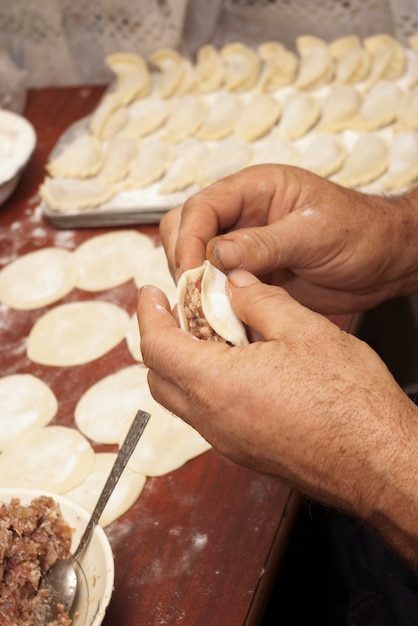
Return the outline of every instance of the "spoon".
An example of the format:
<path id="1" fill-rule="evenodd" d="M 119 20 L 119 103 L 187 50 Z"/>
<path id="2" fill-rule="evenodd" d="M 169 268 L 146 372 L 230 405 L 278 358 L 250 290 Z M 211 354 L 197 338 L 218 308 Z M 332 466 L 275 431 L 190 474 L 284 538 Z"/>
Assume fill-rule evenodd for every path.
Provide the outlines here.
<path id="1" fill-rule="evenodd" d="M 83 551 L 86 548 L 106 504 L 150 418 L 150 414 L 139 409 L 119 451 L 113 466 L 78 545 L 74 553 L 67 558 L 56 561 L 45 574 L 41 582 L 40 588 L 49 590 L 48 604 L 46 610 L 46 621 L 55 619 L 59 615 L 58 604 L 62 605 L 65 611 L 69 612 L 73 603 L 77 589 L 77 574 L 74 567 Z"/>

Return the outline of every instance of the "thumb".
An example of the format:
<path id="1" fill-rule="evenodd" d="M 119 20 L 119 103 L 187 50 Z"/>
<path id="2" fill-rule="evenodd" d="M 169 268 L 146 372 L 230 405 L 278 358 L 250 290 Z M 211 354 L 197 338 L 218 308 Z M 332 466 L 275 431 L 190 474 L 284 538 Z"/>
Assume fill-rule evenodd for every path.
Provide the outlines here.
<path id="1" fill-rule="evenodd" d="M 244 270 L 235 270 L 228 275 L 228 290 L 230 295 L 232 308 L 241 320 L 267 340 L 278 339 L 283 333 L 303 324 L 309 323 L 309 317 L 317 315 L 304 307 L 295 300 L 283 289 L 279 287 L 268 285 L 258 280 L 255 276 Z"/>

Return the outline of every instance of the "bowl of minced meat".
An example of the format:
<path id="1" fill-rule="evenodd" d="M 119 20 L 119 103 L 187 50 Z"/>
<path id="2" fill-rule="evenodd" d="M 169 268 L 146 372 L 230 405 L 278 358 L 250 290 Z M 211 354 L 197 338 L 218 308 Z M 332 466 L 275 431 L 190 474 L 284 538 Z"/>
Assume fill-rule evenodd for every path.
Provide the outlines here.
<path id="1" fill-rule="evenodd" d="M 114 573 L 113 555 L 106 535 L 101 527 L 96 528 L 90 541 L 79 561 L 78 590 L 70 615 L 63 610 L 52 623 L 45 620 L 45 608 L 48 592 L 40 588 L 42 577 L 56 560 L 69 556 L 76 547 L 89 519 L 89 514 L 78 505 L 59 495 L 25 489 L 0 489 L 0 626 L 100 626 L 113 591 Z"/>

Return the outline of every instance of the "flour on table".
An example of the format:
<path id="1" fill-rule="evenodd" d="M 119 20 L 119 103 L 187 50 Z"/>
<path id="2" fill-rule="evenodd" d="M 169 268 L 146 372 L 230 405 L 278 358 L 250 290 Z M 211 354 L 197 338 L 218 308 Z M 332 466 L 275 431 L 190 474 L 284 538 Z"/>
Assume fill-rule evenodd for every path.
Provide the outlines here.
<path id="1" fill-rule="evenodd" d="M 20 257 L 3 268 L 0 273 L 0 300 L 14 309 L 23 310 L 30 310 L 43 307 L 56 301 L 68 294 L 74 288 L 76 275 L 74 265 L 74 260 L 71 252 L 65 249 L 56 247 L 49 247 L 32 252 Z"/>
<path id="2" fill-rule="evenodd" d="M 81 301 L 62 305 L 50 310 L 39 319 L 30 331 L 27 342 L 27 352 L 28 358 L 37 363 L 53 366 L 72 366 L 87 363 L 101 357 L 112 349 L 124 339 L 129 321 L 129 315 L 119 307 L 111 303 L 102 301 Z"/>
<path id="3" fill-rule="evenodd" d="M 53 419 L 57 411 L 58 405 L 56 397 L 50 389 L 42 380 L 31 374 L 13 374 L 0 378 L 0 450 L 4 450 L 12 440 L 26 431 L 42 427 Z"/>
<path id="4" fill-rule="evenodd" d="M 87 439 L 75 429 L 59 426 L 46 426 L 46 427 L 27 431 L 12 441 L 0 455 L 0 487 L 12 487 L 40 489 L 57 493 L 63 493 L 81 483 L 92 470 L 94 461 L 94 451 Z"/>

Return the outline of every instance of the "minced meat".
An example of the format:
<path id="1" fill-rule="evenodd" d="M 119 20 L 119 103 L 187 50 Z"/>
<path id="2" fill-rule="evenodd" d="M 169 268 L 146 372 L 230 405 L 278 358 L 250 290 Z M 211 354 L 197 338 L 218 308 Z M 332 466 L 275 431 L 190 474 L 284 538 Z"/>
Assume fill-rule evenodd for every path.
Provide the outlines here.
<path id="1" fill-rule="evenodd" d="M 9 504 L 0 501 L 0 626 L 67 626 L 72 623 L 70 617 L 62 610 L 58 618 L 52 622 L 46 622 L 45 615 L 49 592 L 45 589 L 39 590 L 41 578 L 55 561 L 70 556 L 72 530 L 63 517 L 59 505 L 51 497 L 40 496 L 27 505 L 21 505 L 19 498 L 13 498 Z"/>
<path id="2" fill-rule="evenodd" d="M 225 340 L 214 331 L 209 324 L 203 312 L 201 301 L 201 287 L 202 277 L 198 277 L 197 281 L 188 284 L 187 287 L 184 300 L 184 312 L 187 320 L 189 332 L 196 337 L 203 340 L 221 342 L 225 343 Z"/>

